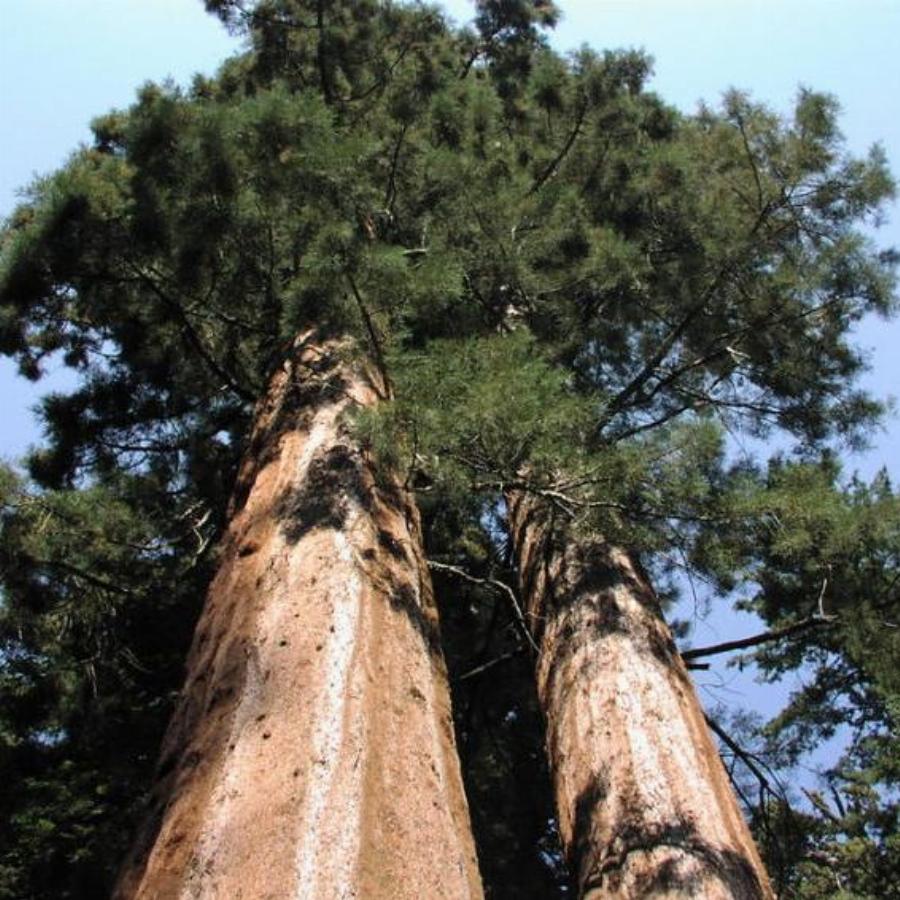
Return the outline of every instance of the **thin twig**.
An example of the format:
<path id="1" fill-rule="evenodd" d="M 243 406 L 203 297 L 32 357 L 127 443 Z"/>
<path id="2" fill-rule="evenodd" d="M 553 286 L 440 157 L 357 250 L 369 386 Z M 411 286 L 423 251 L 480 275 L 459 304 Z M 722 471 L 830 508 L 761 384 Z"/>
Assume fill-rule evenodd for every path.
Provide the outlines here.
<path id="1" fill-rule="evenodd" d="M 372 318 L 364 302 L 353 277 L 350 272 L 346 272 L 346 277 L 357 304 L 368 334 L 377 366 L 381 375 L 384 394 L 386 398 L 391 397 L 392 393 L 391 383 L 388 375 L 386 363 L 379 338 Z"/>
<path id="2" fill-rule="evenodd" d="M 434 570 L 447 572 L 473 584 L 488 586 L 506 595 L 509 599 L 513 609 L 517 623 L 524 637 L 535 652 L 539 654 L 540 650 L 529 629 L 523 611 L 513 588 L 500 580 L 488 578 L 480 578 L 472 575 L 464 569 L 460 567 L 442 563 L 432 560 L 427 560 L 428 567 Z"/>
<path id="3" fill-rule="evenodd" d="M 456 678 L 455 681 L 460 682 L 473 678 L 521 654 L 523 647 L 518 647 L 471 669 Z"/>
<path id="4" fill-rule="evenodd" d="M 537 178 L 528 192 L 528 196 L 537 193 L 543 186 L 557 171 L 574 144 L 581 130 L 589 106 L 585 100 L 579 106 L 575 124 L 564 145 L 556 156 Z"/>

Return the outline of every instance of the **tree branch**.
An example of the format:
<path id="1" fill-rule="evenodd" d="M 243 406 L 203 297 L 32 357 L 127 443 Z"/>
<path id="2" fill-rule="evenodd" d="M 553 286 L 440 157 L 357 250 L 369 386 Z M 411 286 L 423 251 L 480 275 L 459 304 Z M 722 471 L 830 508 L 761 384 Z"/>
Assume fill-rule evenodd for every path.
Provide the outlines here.
<path id="1" fill-rule="evenodd" d="M 102 590 L 125 596 L 132 596 L 132 591 L 90 573 L 75 565 L 58 560 L 34 558 L 33 562 L 38 565 L 57 569 Z"/>
<path id="2" fill-rule="evenodd" d="M 460 682 L 473 678 L 507 661 L 520 655 L 523 648 L 520 646 L 471 669 L 456 678 L 455 681 Z"/>
<path id="3" fill-rule="evenodd" d="M 739 112 L 736 117 L 737 124 L 741 135 L 746 155 L 750 163 L 756 186 L 758 204 L 757 209 L 760 210 L 764 208 L 764 194 L 760 175 L 756 161 L 751 148 L 745 126 L 744 120 L 742 115 Z"/>
<path id="4" fill-rule="evenodd" d="M 682 659 L 686 661 L 756 646 L 765 643 L 776 641 L 802 632 L 813 628 L 832 624 L 838 620 L 836 616 L 821 615 L 817 613 L 790 625 L 777 629 L 770 630 L 753 636 L 681 652 Z"/>
<path id="5" fill-rule="evenodd" d="M 162 289 L 155 279 L 149 275 L 138 266 L 131 266 L 143 283 L 172 310 L 180 323 L 187 342 L 194 350 L 214 375 L 223 381 L 227 387 L 243 400 L 249 403 L 255 402 L 256 396 L 240 384 L 237 379 L 225 370 L 206 347 L 190 321 L 186 311 L 179 302 Z"/>
<path id="6" fill-rule="evenodd" d="M 392 388 L 379 337 L 372 318 L 365 304 L 352 275 L 348 270 L 345 274 L 365 325 L 372 348 L 373 354 L 382 379 L 383 397 L 388 399 L 392 394 Z"/>
<path id="7" fill-rule="evenodd" d="M 587 112 L 588 104 L 583 100 L 579 105 L 576 122 L 565 143 L 557 155 L 538 177 L 528 192 L 527 196 L 531 196 L 541 189 L 546 182 L 554 175 L 574 144 L 579 134 Z"/>
<path id="8" fill-rule="evenodd" d="M 392 217 L 396 200 L 397 191 L 396 186 L 396 179 L 402 145 L 408 130 L 408 125 L 404 124 L 400 130 L 393 151 L 391 161 L 391 166 L 385 198 L 385 208 Z"/>
<path id="9" fill-rule="evenodd" d="M 472 575 L 464 569 L 460 567 L 442 563 L 428 559 L 427 564 L 431 570 L 447 572 L 473 584 L 487 586 L 506 595 L 509 599 L 518 625 L 525 639 L 535 652 L 539 654 L 540 650 L 527 625 L 526 619 L 515 592 L 512 587 L 499 580 L 490 578 L 480 578 Z"/>
<path id="10" fill-rule="evenodd" d="M 597 429 L 598 434 L 639 390 L 652 378 L 677 342 L 705 308 L 708 295 L 712 292 L 712 288 L 704 294 L 703 298 L 691 308 L 678 324 L 661 341 L 656 351 L 637 374 L 610 401 Z"/>
<path id="11" fill-rule="evenodd" d="M 840 826 L 843 824 L 840 817 L 833 812 L 819 793 L 803 787 L 801 789 L 813 807 L 834 824 Z"/>
<path id="12" fill-rule="evenodd" d="M 738 758 L 744 763 L 760 784 L 761 798 L 765 795 L 761 792 L 768 791 L 773 797 L 784 797 L 784 792 L 779 784 L 777 791 L 773 786 L 771 780 L 762 770 L 755 756 L 742 748 L 720 725 L 708 715 L 703 715 L 708 726 L 716 735 L 732 752 Z"/>

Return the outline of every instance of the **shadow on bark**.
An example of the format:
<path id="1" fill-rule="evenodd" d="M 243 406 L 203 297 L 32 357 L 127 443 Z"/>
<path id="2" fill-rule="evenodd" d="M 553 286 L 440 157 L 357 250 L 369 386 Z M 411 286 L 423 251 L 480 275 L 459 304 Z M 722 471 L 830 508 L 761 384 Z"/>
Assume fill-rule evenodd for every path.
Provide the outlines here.
<path id="1" fill-rule="evenodd" d="M 582 539 L 565 541 L 558 537 L 546 539 L 546 546 L 542 548 L 540 565 L 545 565 L 546 585 L 540 609 L 532 609 L 536 619 L 544 623 L 555 619 L 559 627 L 554 636 L 554 657 L 562 663 L 587 645 L 595 644 L 613 635 L 629 638 L 635 651 L 677 673 L 677 648 L 666 630 L 652 627 L 662 616 L 658 601 L 637 561 L 631 558 L 626 566 L 619 550 L 603 541 Z M 620 597 L 635 601 L 643 608 L 645 614 L 636 614 L 622 605 Z M 531 571 L 526 585 L 534 584 L 539 573 Z M 552 569 L 546 561 L 551 558 L 557 561 Z M 525 596 L 535 596 L 540 593 L 526 590 Z M 552 671 L 557 671 L 561 667 L 554 665 Z"/>
<path id="2" fill-rule="evenodd" d="M 731 850 L 718 848 L 701 839 L 695 827 L 688 820 L 679 820 L 651 828 L 641 821 L 627 824 L 620 828 L 607 844 L 613 851 L 582 876 L 581 895 L 601 897 L 616 893 L 634 854 L 647 855 L 658 849 L 678 850 L 679 857 L 660 864 L 654 863 L 646 874 L 636 876 L 631 891 L 633 896 L 648 896 L 670 895 L 702 897 L 713 879 L 718 880 L 730 895 L 740 900 L 759 900 L 766 895 L 756 873 L 745 857 Z M 599 844 L 591 833 L 592 813 L 604 800 L 608 792 L 601 777 L 597 777 L 581 794 L 576 803 L 575 831 L 570 864 L 574 866 L 578 858 Z M 697 861 L 697 866 L 688 872 L 684 856 Z"/>
<path id="3" fill-rule="evenodd" d="M 364 477 L 360 461 L 348 447 L 337 444 L 313 459 L 301 484 L 293 486 L 282 494 L 275 503 L 274 513 L 289 544 L 295 544 L 314 528 L 329 528 L 340 531 L 344 528 L 351 507 L 354 502 L 368 512 L 372 509 L 372 496 Z"/>
<path id="4" fill-rule="evenodd" d="M 441 654 L 441 642 L 440 631 L 436 619 L 430 616 L 422 606 L 420 598 L 415 590 L 410 584 L 398 583 L 388 596 L 392 608 L 403 613 L 423 640 L 429 652 L 433 657 Z"/>

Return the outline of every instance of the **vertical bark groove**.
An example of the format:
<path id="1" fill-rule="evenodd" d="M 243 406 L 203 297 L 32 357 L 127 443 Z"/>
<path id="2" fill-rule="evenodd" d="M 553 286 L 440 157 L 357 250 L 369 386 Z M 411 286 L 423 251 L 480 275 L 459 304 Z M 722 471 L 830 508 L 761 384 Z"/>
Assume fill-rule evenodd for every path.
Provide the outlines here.
<path id="1" fill-rule="evenodd" d="M 446 673 L 438 639 L 438 623 L 414 505 L 397 482 L 374 468 L 346 430 L 342 416 L 352 404 L 375 404 L 378 392 L 343 360 L 340 343 L 298 339 L 295 356 L 276 375 L 262 401 L 233 499 L 231 520 L 220 549 L 221 559 L 188 659 L 186 683 L 164 742 L 151 815 L 124 867 L 114 896 L 120 900 L 188 898 L 367 898 L 480 898 L 482 894 L 453 736 Z"/>
<path id="2" fill-rule="evenodd" d="M 518 492 L 508 497 L 509 522 L 527 616 L 540 648 L 537 669 L 538 696 L 547 722 L 547 747 L 553 775 L 561 835 L 581 898 L 693 897 L 750 900 L 775 897 L 703 717 L 693 686 L 646 578 L 626 552 L 597 538 L 581 538 L 557 529 L 538 499 Z"/>

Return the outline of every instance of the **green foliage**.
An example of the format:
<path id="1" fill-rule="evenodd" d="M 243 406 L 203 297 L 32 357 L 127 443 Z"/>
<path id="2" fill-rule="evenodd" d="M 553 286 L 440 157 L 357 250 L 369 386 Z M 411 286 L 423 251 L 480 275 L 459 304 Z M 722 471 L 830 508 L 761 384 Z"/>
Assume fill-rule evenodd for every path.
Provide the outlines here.
<path id="1" fill-rule="evenodd" d="M 402 354 L 391 366 L 398 399 L 366 415 L 360 423 L 361 431 L 385 460 L 402 471 L 424 469 L 447 490 L 470 491 L 472 472 L 500 479 L 489 487 L 502 491 L 502 481 L 515 482 L 526 460 L 535 470 L 576 463 L 584 429 L 591 421 L 590 404 L 567 389 L 565 373 L 541 358 L 531 337 L 524 331 L 460 342 L 445 339 L 428 344 L 427 352 Z M 559 447 L 571 448 L 574 455 L 570 460 L 559 456 Z"/>
<path id="2" fill-rule="evenodd" d="M 209 519 L 181 501 L 161 504 L 151 476 L 121 476 L 116 484 L 59 492 L 33 492 L 7 466 L 0 470 L 0 567 L 3 589 L 0 616 L 0 812 L 6 824 L 0 844 L 0 897 L 84 897 L 105 895 L 136 818 L 180 676 L 192 624 L 209 570 L 204 553 L 210 537 Z"/>
<path id="3" fill-rule="evenodd" d="M 884 887 L 897 882 L 900 771 L 896 751 L 900 690 L 896 662 L 900 655 L 900 598 L 896 590 L 900 573 L 900 501 L 883 472 L 868 485 L 855 479 L 842 486 L 839 467 L 829 456 L 814 464 L 774 459 L 765 473 L 744 474 L 743 499 L 717 539 L 738 548 L 741 606 L 758 614 L 768 627 L 778 629 L 803 621 L 808 626 L 785 641 L 763 643 L 738 660 L 741 666 L 753 661 L 763 677 L 774 682 L 789 673 L 804 673 L 784 710 L 771 721 L 741 728 L 741 739 L 768 772 L 762 801 L 753 814 L 759 837 L 782 897 L 893 897 Z M 806 789 L 801 797 L 774 786 L 791 782 L 791 769 L 832 739 L 836 739 L 829 763 L 819 776 L 821 790 Z M 745 794 L 759 790 L 757 773 L 745 772 Z M 746 482 L 757 481 L 755 491 Z"/>

